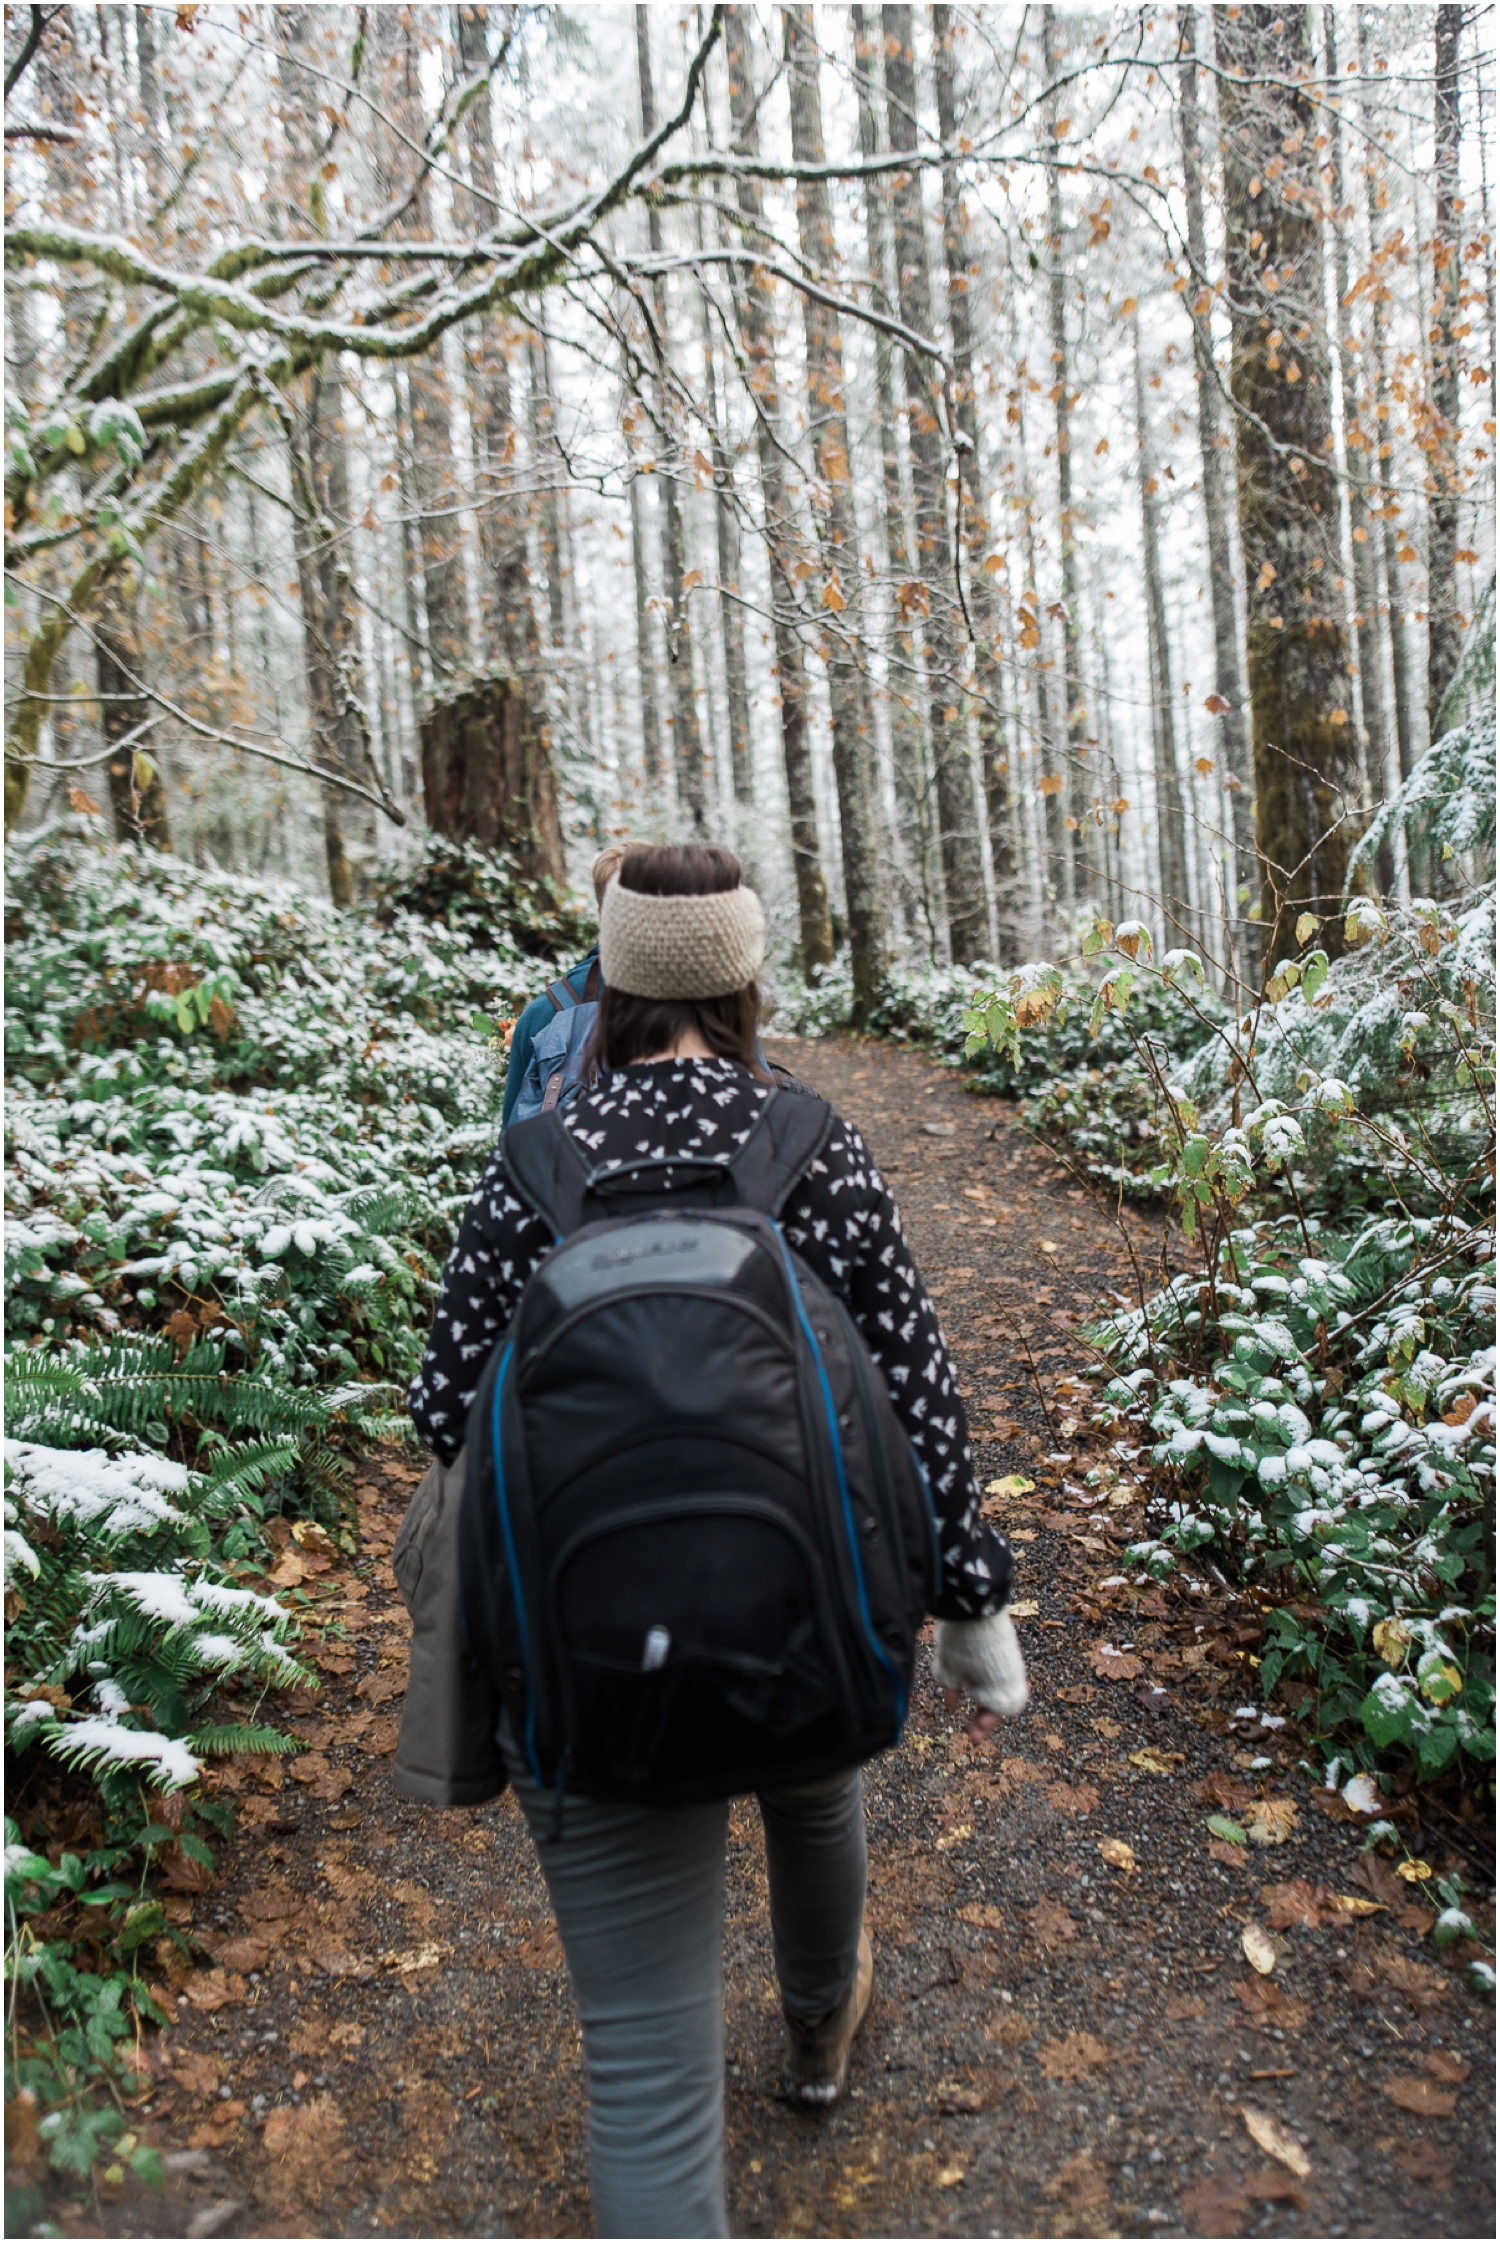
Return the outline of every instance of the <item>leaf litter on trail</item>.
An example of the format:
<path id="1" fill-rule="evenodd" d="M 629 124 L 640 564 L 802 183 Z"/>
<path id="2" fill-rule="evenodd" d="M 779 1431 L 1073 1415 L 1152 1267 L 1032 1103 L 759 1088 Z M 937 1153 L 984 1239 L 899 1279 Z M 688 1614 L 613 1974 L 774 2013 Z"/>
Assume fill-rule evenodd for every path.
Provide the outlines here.
<path id="1" fill-rule="evenodd" d="M 1270 1977 L 1258 1977 L 1236 1982 L 1230 1989 L 1252 2022 L 1274 2026 L 1289 2031 L 1300 2031 L 1311 2015 L 1310 2005 L 1290 1995 Z"/>
<path id="2" fill-rule="evenodd" d="M 1246 2106 L 1241 2113 L 1247 2131 L 1259 2147 L 1303 2180 L 1309 2179 L 1312 2171 L 1311 2161 L 1293 2133 L 1271 2114 Z"/>
<path id="3" fill-rule="evenodd" d="M 1051 1946 L 1074 1941 L 1078 1935 L 1078 1926 L 1065 1908 L 1044 1902 L 1034 1905 L 1027 1913 L 1027 1921 L 1034 1935 L 1042 1946 Z"/>
<path id="4" fill-rule="evenodd" d="M 1264 1847 L 1280 1845 L 1289 1839 L 1298 1818 L 1298 1809 L 1292 1799 L 1279 1798 L 1252 1801 L 1245 1811 L 1246 1833 L 1251 1843 Z"/>
<path id="5" fill-rule="evenodd" d="M 1382 2091 L 1389 2100 L 1412 2115 L 1429 2118 L 1445 2118 L 1453 2115 L 1457 2107 L 1458 2093 L 1438 2086 L 1432 2079 L 1416 2074 L 1391 2074 L 1382 2083 Z"/>
<path id="6" fill-rule="evenodd" d="M 1107 1680 L 1129 1681 L 1137 1678 L 1144 1672 L 1142 1662 L 1132 1654 L 1120 1651 L 1108 1642 L 1095 1645 L 1091 1655 L 1091 1663 L 1094 1673 Z"/>
<path id="7" fill-rule="evenodd" d="M 1304 1879 L 1295 1879 L 1261 1887 L 1260 1898 L 1266 1909 L 1269 1928 L 1274 1931 L 1297 1927 L 1314 1930 L 1385 1911 L 1382 1903 L 1360 1897 L 1333 1893 L 1321 1884 L 1310 1884 Z"/>
<path id="8" fill-rule="evenodd" d="M 1041 2069 L 1048 2078 L 1066 2084 L 1077 2084 L 1085 2081 L 1092 2071 L 1112 2062 L 1112 2051 L 1088 2031 L 1071 2031 L 1061 2041 L 1045 2043 L 1036 2056 Z"/>
<path id="9" fill-rule="evenodd" d="M 1090 2153 L 1084 2150 L 1070 2158 L 1043 2190 L 1044 2196 L 1058 2205 L 1053 2233 L 1059 2237 L 1073 2236 L 1095 2237 L 1109 2234 L 1109 2190 L 1107 2176 Z"/>
<path id="10" fill-rule="evenodd" d="M 1242 1950 L 1253 1968 L 1262 1975 L 1268 1975 L 1274 1971 L 1278 1959 L 1275 1945 L 1268 1931 L 1261 1924 L 1252 1922 L 1244 1927 L 1241 1937 Z"/>
<path id="11" fill-rule="evenodd" d="M 1110 1865 L 1126 1875 L 1134 1873 L 1136 1866 L 1136 1859 L 1133 1849 L 1127 1842 L 1117 1838 L 1099 1840 L 1097 1849 L 1102 1858 Z"/>

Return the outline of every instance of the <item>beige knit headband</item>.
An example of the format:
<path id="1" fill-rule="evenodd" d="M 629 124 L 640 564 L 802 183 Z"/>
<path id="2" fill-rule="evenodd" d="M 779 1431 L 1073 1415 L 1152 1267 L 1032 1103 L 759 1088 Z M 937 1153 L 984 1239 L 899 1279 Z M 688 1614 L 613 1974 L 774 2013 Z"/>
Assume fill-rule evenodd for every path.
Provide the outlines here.
<path id="1" fill-rule="evenodd" d="M 681 1000 L 721 996 L 742 989 L 755 980 L 765 955 L 765 920 L 758 895 L 747 886 L 700 896 L 656 896 L 625 888 L 617 875 L 606 888 L 600 913 L 600 960 L 605 984 L 623 993 L 661 1000 Z"/>

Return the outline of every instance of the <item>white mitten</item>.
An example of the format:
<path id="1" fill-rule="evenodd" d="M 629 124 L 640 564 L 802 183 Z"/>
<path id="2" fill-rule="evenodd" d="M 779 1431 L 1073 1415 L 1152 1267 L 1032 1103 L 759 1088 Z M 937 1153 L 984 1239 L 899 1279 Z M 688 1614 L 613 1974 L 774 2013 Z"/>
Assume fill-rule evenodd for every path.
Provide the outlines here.
<path id="1" fill-rule="evenodd" d="M 935 1621 L 934 1675 L 940 1686 L 964 1690 L 981 1709 L 1011 1718 L 1021 1715 L 1029 1700 L 1029 1687 L 1021 1649 L 1009 1612 L 1003 1611 L 986 1618 Z"/>

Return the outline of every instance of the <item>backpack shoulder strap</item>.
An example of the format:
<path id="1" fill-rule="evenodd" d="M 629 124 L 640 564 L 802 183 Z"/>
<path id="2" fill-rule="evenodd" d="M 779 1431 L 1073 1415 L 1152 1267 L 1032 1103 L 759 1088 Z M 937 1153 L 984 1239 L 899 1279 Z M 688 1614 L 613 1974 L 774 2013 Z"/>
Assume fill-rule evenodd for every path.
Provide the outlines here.
<path id="1" fill-rule="evenodd" d="M 561 1115 L 554 1110 L 545 1110 L 524 1121 L 514 1122 L 504 1134 L 502 1154 L 506 1177 L 526 1205 L 562 1239 L 578 1228 L 583 1220 L 583 1201 L 591 1176 L 584 1157 L 563 1126 Z"/>
<path id="2" fill-rule="evenodd" d="M 739 1203 L 775 1217 L 826 1142 L 835 1117 L 832 1107 L 809 1092 L 776 1090 L 766 1102 L 758 1124 L 745 1144 L 728 1164 Z"/>
<path id="3" fill-rule="evenodd" d="M 545 994 L 556 1014 L 577 1005 L 579 1001 L 566 977 L 561 977 L 547 986 Z"/>
<path id="4" fill-rule="evenodd" d="M 584 1004 L 597 1004 L 603 985 L 602 969 L 599 957 L 595 955 L 589 965 L 580 1002 Z"/>

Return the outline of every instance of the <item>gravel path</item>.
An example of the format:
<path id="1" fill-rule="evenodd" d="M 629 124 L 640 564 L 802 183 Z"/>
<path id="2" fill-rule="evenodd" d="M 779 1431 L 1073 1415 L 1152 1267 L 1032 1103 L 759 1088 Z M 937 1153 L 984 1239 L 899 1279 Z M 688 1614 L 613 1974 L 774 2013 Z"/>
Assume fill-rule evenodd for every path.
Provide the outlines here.
<path id="1" fill-rule="evenodd" d="M 1017 1545 L 1020 1624 L 1035 1688 L 1030 1712 L 977 1750 L 923 1690 L 905 1744 L 871 1771 L 868 1787 L 877 1993 L 844 2106 L 819 2120 L 775 2099 L 779 2029 L 755 1810 L 733 1813 L 726 1945 L 731 2222 L 745 2235 L 1228 2235 L 1465 2237 L 1492 2233 L 1493 2016 L 1433 1954 L 1419 1898 L 1378 1854 L 1361 1860 L 1361 1820 L 1306 1783 L 1285 1733 L 1233 1716 L 1260 1695 L 1250 1668 L 1262 1629 L 1250 1602 L 1131 1588 L 1118 1557 L 1143 1523 L 1131 1462 L 1088 1433 L 1080 1315 L 1130 1276 L 1109 1216 L 1015 1128 L 1013 1112 L 912 1053 L 827 1040 L 774 1051 L 860 1123 L 895 1190 L 964 1375 L 983 1477 L 1035 1483 L 994 1500 Z M 324 1689 L 291 1711 L 312 1750 L 289 1769 L 231 1768 L 241 1827 L 210 1890 L 176 1895 L 172 1913 L 200 1944 L 195 1970 L 164 1947 L 158 1959 L 182 2023 L 162 2041 L 141 2126 L 169 2155 L 166 2200 L 130 2189 L 71 2233 L 345 2236 L 572 2235 L 589 2232 L 580 2051 L 561 1952 L 515 1805 L 433 1814 L 395 1801 L 387 1772 L 404 1670 L 405 1626 L 387 1556 L 416 1469 L 388 1454 L 362 1478 L 360 1558 L 290 1544 L 278 1568 L 324 1624 Z M 1403 1801 L 1407 1841 L 1442 1869 L 1447 1841 Z M 1226 1811 L 1268 1846 L 1213 1839 L 1207 1818 Z"/>

